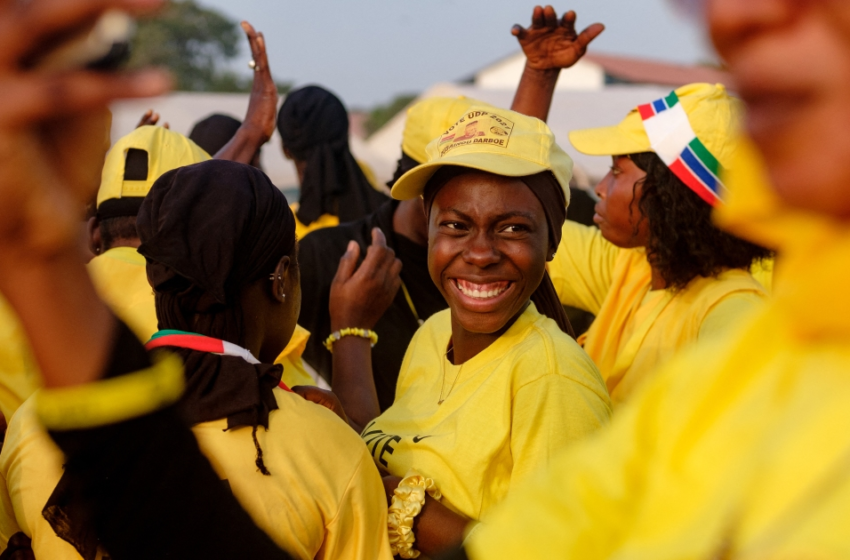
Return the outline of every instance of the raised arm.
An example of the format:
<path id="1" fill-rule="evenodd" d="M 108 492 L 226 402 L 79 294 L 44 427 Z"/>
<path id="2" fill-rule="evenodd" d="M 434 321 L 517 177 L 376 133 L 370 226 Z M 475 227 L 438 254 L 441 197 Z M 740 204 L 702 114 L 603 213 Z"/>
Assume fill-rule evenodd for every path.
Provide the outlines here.
<path id="1" fill-rule="evenodd" d="M 271 137 L 274 131 L 278 99 L 277 87 L 270 72 L 264 36 L 256 31 L 246 20 L 241 25 L 247 36 L 252 54 L 254 74 L 253 84 L 245 119 L 233 138 L 214 155 L 214 159 L 221 159 L 250 164 L 259 150 Z"/>
<path id="2" fill-rule="evenodd" d="M 377 228 L 372 231 L 372 242 L 363 261 L 358 268 L 357 263 L 360 253 L 359 245 L 352 240 L 342 258 L 331 288 L 330 301 L 331 331 L 336 332 L 347 328 L 372 329 L 391 304 L 400 286 L 401 262 L 386 244 L 386 236 Z M 352 426 L 358 432 L 381 413 L 379 406 L 372 369 L 370 340 L 356 336 L 346 336 L 333 343 L 333 368 L 332 389 L 340 400 Z"/>
<path id="3" fill-rule="evenodd" d="M 537 5 L 533 10 L 531 27 L 525 28 L 518 24 L 514 25 L 511 32 L 518 40 L 526 57 L 526 64 L 511 109 L 521 113 L 546 121 L 556 85 L 561 69 L 570 68 L 584 56 L 588 46 L 606 28 L 600 23 L 592 24 L 580 33 L 576 32 L 575 26 L 577 17 L 575 11 L 567 11 L 559 21 L 552 6 L 541 7 Z"/>

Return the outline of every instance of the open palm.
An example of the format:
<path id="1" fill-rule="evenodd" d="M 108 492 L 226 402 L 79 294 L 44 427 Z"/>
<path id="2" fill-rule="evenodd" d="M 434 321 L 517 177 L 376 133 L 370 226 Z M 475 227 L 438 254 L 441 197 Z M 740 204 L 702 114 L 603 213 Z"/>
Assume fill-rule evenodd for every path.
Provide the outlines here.
<path id="1" fill-rule="evenodd" d="M 532 16 L 532 24 L 528 29 L 516 24 L 511 31 L 518 40 L 526 57 L 528 67 L 537 70 L 548 70 L 572 67 L 585 54 L 587 47 L 606 28 L 600 23 L 592 24 L 580 33 L 576 33 L 576 13 L 570 10 L 559 20 L 555 11 L 551 6 L 542 7 L 535 6 Z"/>

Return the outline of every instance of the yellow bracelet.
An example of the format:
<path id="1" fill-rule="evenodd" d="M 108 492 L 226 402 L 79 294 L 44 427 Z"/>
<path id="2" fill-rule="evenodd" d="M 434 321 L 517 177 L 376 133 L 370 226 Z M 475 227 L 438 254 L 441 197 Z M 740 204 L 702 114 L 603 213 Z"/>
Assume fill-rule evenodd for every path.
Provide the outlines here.
<path id="1" fill-rule="evenodd" d="M 432 478 L 425 477 L 412 468 L 402 480 L 394 491 L 392 501 L 388 511 L 388 527 L 389 539 L 392 555 L 407 559 L 417 558 L 421 553 L 414 549 L 415 536 L 413 532 L 413 525 L 415 517 L 420 513 L 425 501 L 426 493 L 436 500 L 441 499 L 441 494 Z"/>
<path id="2" fill-rule="evenodd" d="M 324 341 L 324 345 L 329 352 L 333 353 L 333 344 L 337 341 L 346 336 L 355 336 L 367 339 L 369 339 L 373 348 L 378 343 L 378 335 L 373 331 L 369 329 L 353 328 L 345 328 L 331 333 L 328 338 Z"/>

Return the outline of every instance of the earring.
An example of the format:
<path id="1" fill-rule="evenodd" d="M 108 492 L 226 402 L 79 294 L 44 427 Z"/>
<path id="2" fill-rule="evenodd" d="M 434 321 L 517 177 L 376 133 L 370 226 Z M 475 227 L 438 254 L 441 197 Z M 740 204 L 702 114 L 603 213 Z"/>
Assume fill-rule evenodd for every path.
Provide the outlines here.
<path id="1" fill-rule="evenodd" d="M 272 281 L 277 280 L 281 280 L 281 275 L 279 274 L 271 274 L 269 279 Z"/>

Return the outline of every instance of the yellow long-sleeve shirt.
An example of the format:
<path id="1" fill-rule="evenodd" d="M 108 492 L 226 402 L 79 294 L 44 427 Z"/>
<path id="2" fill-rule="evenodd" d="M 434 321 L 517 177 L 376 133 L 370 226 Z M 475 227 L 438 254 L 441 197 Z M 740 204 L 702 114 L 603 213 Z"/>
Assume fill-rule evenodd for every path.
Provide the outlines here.
<path id="1" fill-rule="evenodd" d="M 598 229 L 567 221 L 564 226 L 562 241 L 554 259 L 549 265 L 549 272 L 562 303 L 594 313 L 597 317 L 590 329 L 582 339 L 584 348 L 599 368 L 608 388 L 615 407 L 629 399 L 636 389 L 650 378 L 655 370 L 680 349 L 698 340 L 710 338 L 726 331 L 763 304 L 766 294 L 762 286 L 745 270 L 727 270 L 715 278 L 696 278 L 681 290 L 651 290 L 651 270 L 643 250 L 620 249 L 604 239 Z"/>

